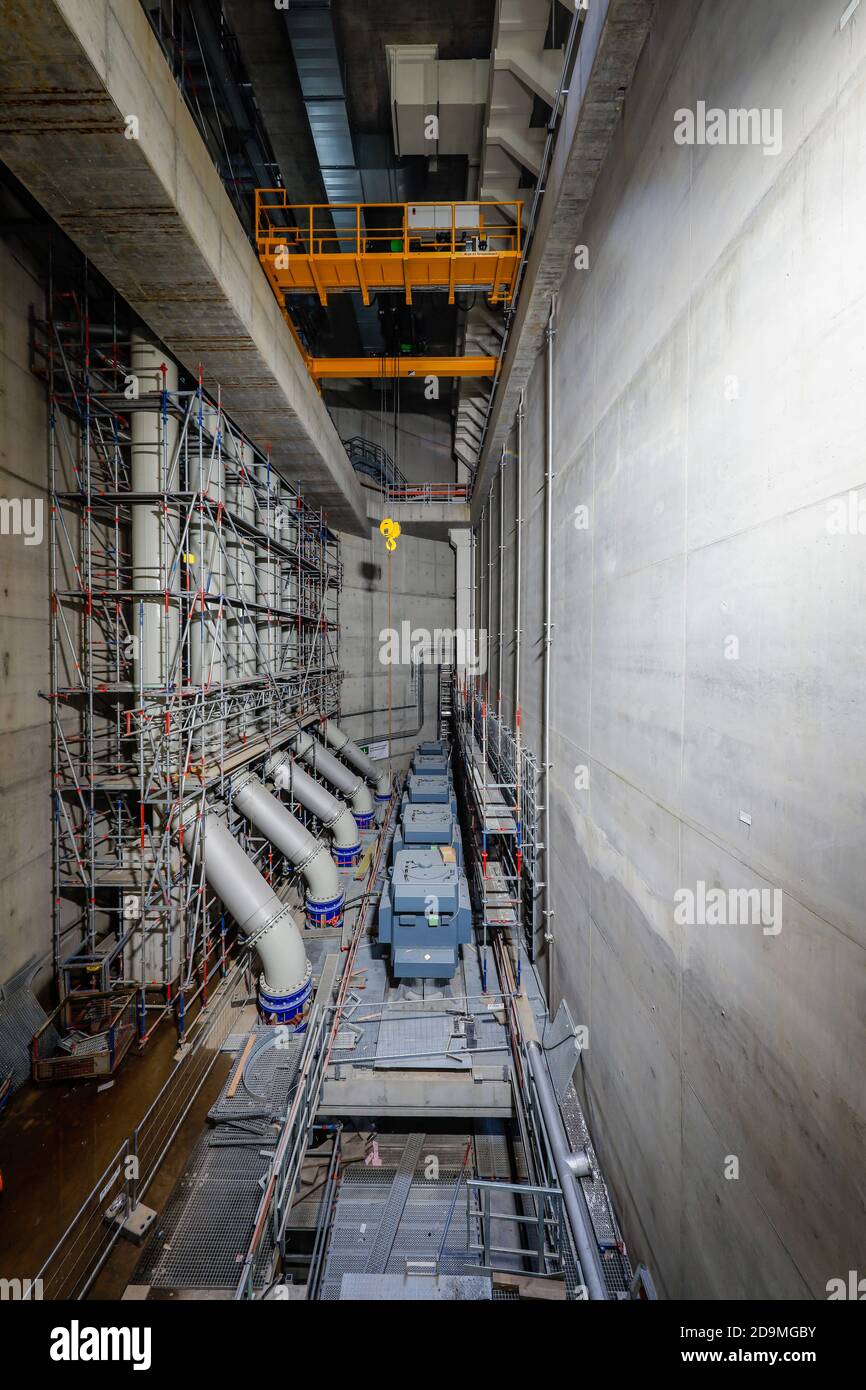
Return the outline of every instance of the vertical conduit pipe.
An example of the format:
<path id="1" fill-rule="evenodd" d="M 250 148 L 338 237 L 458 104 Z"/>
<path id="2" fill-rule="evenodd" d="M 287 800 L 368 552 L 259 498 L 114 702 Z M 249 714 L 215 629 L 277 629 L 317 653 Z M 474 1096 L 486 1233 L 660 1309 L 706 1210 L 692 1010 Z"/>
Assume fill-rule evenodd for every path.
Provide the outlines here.
<path id="1" fill-rule="evenodd" d="M 224 502 L 224 483 L 221 448 L 218 444 L 221 422 L 218 408 L 202 397 L 196 408 L 196 429 L 191 436 L 189 458 L 189 487 L 199 496 L 189 537 L 188 564 L 195 597 L 189 628 L 190 656 L 190 683 L 207 691 L 214 685 L 222 685 L 224 678 L 224 624 L 222 614 L 224 584 L 221 536 L 221 508 Z"/>
<path id="2" fill-rule="evenodd" d="M 543 1119 L 552 1158 L 556 1169 L 588 1296 L 592 1300 L 608 1300 L 609 1296 L 600 1253 L 584 1191 L 580 1185 L 578 1174 L 582 1171 L 585 1155 L 573 1153 L 569 1147 L 561 1114 L 540 1044 L 533 1040 L 526 1045 L 529 1065 Z"/>
<path id="3" fill-rule="evenodd" d="M 472 528 L 470 532 L 470 558 L 471 576 L 470 599 L 469 627 L 474 643 L 474 669 L 477 671 L 479 661 L 480 647 L 479 635 L 477 631 L 477 585 L 478 581 L 477 566 L 477 536 L 476 529 Z M 469 672 L 467 668 L 467 688 Z"/>
<path id="4" fill-rule="evenodd" d="M 478 583 L 478 594 L 477 601 L 479 618 L 485 613 L 485 536 L 486 502 L 482 509 L 479 527 Z M 483 696 L 484 688 L 482 678 L 486 673 L 486 662 L 485 665 L 485 672 L 479 671 L 478 695 Z M 489 633 L 485 633 L 485 650 L 489 659 Z"/>
<path id="5" fill-rule="evenodd" d="M 131 507 L 131 547 L 134 590 L 151 595 L 141 605 L 142 616 L 141 631 L 134 646 L 134 684 L 145 689 L 182 684 L 178 653 L 180 626 L 177 603 L 165 599 L 166 590 L 180 591 L 180 574 L 169 575 L 178 523 L 176 511 L 167 512 L 167 528 L 163 527 L 161 502 L 155 500 Z M 173 482 L 164 475 L 174 462 L 179 432 L 177 420 L 170 412 L 166 409 L 141 409 L 131 412 L 131 484 L 133 492 L 156 495 L 178 490 L 176 478 Z M 130 365 L 133 376 L 145 379 L 139 383 L 141 394 L 166 390 L 170 396 L 178 390 L 178 368 L 154 345 L 135 333 L 131 334 Z"/>
<path id="6" fill-rule="evenodd" d="M 500 463 L 499 476 L 499 565 L 498 588 L 498 637 L 497 660 L 497 714 L 501 721 L 501 714 L 503 655 L 503 585 L 504 563 L 504 495 L 506 457 L 505 445 L 503 446 Z"/>
<path id="7" fill-rule="evenodd" d="M 543 658 L 543 767 L 544 786 L 543 813 L 545 942 L 547 953 L 547 997 L 549 1018 L 553 1018 L 555 1009 L 554 994 L 555 981 L 552 876 L 553 860 L 551 838 L 551 743 L 550 730 L 551 708 L 551 666 L 553 633 L 552 610 L 552 528 L 554 432 L 553 414 L 554 342 L 556 331 L 556 295 L 551 297 L 546 337 L 545 452 L 545 560 L 544 583 Z"/>
<path id="8" fill-rule="evenodd" d="M 516 543 L 515 560 L 516 582 L 515 607 L 515 652 L 514 675 L 514 727 L 519 731 L 521 655 L 521 597 L 522 537 L 523 518 L 522 513 L 522 440 L 525 403 L 525 393 L 521 390 L 517 418 L 516 485 Z"/>
<path id="9" fill-rule="evenodd" d="M 493 485 L 491 481 L 491 489 L 488 493 L 487 526 L 487 629 L 488 649 L 493 629 Z M 487 704 L 491 703 L 491 682 L 488 675 L 487 690 Z"/>

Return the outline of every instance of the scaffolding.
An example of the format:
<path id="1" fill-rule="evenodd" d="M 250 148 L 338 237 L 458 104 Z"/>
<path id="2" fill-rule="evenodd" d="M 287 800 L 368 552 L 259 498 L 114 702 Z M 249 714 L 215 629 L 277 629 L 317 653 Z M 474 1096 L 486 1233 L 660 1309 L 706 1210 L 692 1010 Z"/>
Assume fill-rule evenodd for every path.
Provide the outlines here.
<path id="1" fill-rule="evenodd" d="M 115 304 L 91 316 L 86 287 L 62 288 L 49 285 L 47 319 L 33 324 L 33 366 L 49 390 L 51 680 L 53 808 L 53 935 L 56 982 L 61 999 L 81 990 L 134 989 L 139 1041 L 146 1041 L 163 1016 L 173 1011 L 182 1037 L 191 1005 L 207 1001 L 210 979 L 225 975 L 235 929 L 206 890 L 199 856 L 182 855 L 180 808 L 186 802 L 226 793 L 228 774 L 279 747 L 300 724 L 338 713 L 342 675 L 338 657 L 341 566 L 339 539 L 268 456 L 237 429 L 222 408 L 219 389 L 201 378 L 182 387 L 176 365 L 134 330 L 118 328 Z"/>
<path id="2" fill-rule="evenodd" d="M 520 942 L 524 942 L 530 961 L 535 961 L 538 924 L 538 901 L 541 891 L 538 872 L 540 801 L 540 771 L 532 752 L 491 707 L 477 680 L 457 678 L 452 707 L 456 737 L 461 753 L 460 765 L 465 782 L 464 804 L 468 807 L 474 842 L 480 847 L 472 865 L 473 885 L 480 914 L 483 977 L 486 988 L 488 947 L 492 936 L 501 933 L 508 943 L 519 989 L 520 983 Z"/>

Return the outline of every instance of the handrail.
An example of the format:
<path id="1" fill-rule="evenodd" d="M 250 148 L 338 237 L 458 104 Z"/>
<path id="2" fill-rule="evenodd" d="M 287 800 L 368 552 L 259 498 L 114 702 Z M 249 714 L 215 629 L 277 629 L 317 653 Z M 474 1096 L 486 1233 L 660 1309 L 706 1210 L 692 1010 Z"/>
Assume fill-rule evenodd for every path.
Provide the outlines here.
<path id="1" fill-rule="evenodd" d="M 360 436 L 354 436 L 342 442 L 355 471 L 373 478 L 379 485 L 378 489 L 389 502 L 400 503 L 428 503 L 437 502 L 454 503 L 467 501 L 470 494 L 469 485 L 450 482 L 410 482 L 393 461 L 390 454 L 381 446 Z"/>
<path id="2" fill-rule="evenodd" d="M 407 480 L 390 455 L 383 447 L 364 437 L 357 435 L 343 441 L 349 459 L 355 471 L 365 473 L 378 481 L 384 486 L 405 485 Z"/>
<path id="3" fill-rule="evenodd" d="M 120 1235 L 124 1220 L 146 1191 L 182 1122 L 219 1055 L 220 1046 L 231 1029 L 234 1002 L 239 985 L 246 985 L 247 956 L 239 956 L 193 1024 L 198 1026 L 194 1041 L 174 1067 L 132 1134 L 125 1138 L 40 1268 L 35 1284 L 42 1288 L 42 1297 L 49 1299 L 84 1299 Z"/>
<path id="4" fill-rule="evenodd" d="M 391 502 L 420 503 L 449 502 L 447 503 L 463 502 L 467 500 L 470 492 L 468 484 L 426 482 L 389 488 L 386 493 Z"/>
<path id="5" fill-rule="evenodd" d="M 269 1221 L 276 1248 L 282 1239 L 293 1199 L 296 1180 L 302 1163 L 310 1131 L 316 1116 L 321 1092 L 350 988 L 354 965 L 360 941 L 367 928 L 369 908 L 376 892 L 385 847 L 388 840 L 387 829 L 393 817 L 396 804 L 396 787 L 383 819 L 378 848 L 358 910 L 356 923 L 348 948 L 335 1002 L 331 1004 L 329 999 L 315 1000 L 292 1103 L 283 1123 L 254 1221 L 251 1235 L 234 1296 L 239 1301 L 255 1298 L 254 1269 L 261 1241 Z"/>
<path id="6" fill-rule="evenodd" d="M 366 254 L 405 256 L 439 254 L 452 256 L 466 251 L 469 238 L 484 237 L 497 253 L 519 255 L 523 248 L 522 201 L 473 199 L 400 202 L 290 204 L 286 189 L 255 189 L 255 233 L 259 248 L 271 253 L 278 246 L 285 254 L 362 256 Z M 273 214 L 294 219 L 294 226 L 272 221 Z M 424 209 L 433 210 L 425 221 Z"/>

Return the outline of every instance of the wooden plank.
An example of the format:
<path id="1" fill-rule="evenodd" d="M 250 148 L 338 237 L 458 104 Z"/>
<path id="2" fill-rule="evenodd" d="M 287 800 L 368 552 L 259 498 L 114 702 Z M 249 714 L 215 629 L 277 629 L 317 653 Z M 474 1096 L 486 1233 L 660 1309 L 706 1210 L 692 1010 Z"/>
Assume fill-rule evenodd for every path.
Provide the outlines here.
<path id="1" fill-rule="evenodd" d="M 255 1036 L 251 1033 L 248 1038 L 244 1048 L 239 1059 L 235 1073 L 231 1081 L 226 1094 L 228 1098 L 233 1098 L 240 1083 L 247 1060 L 255 1042 Z"/>
<path id="2" fill-rule="evenodd" d="M 544 1301 L 565 1301 L 566 1297 L 565 1281 L 540 1278 L 523 1274 L 494 1271 L 492 1277 L 494 1289 L 517 1291 L 521 1299 Z"/>

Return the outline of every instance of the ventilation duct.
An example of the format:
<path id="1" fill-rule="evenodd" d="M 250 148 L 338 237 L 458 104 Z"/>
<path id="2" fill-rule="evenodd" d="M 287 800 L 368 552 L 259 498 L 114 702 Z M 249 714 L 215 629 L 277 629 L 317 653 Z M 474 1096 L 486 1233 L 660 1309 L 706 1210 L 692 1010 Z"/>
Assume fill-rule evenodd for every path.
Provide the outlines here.
<path id="1" fill-rule="evenodd" d="M 312 990 L 312 970 L 307 958 L 301 935 L 290 908 L 282 902 L 231 834 L 220 815 L 215 810 L 206 810 L 202 818 L 197 807 L 191 807 L 183 817 L 184 849 L 192 860 L 203 854 L 204 875 L 208 885 L 221 900 L 244 934 L 256 947 L 264 970 L 258 982 L 260 1011 L 265 1018 L 300 1027 Z M 196 821 L 200 832 L 195 834 Z"/>
<path id="2" fill-rule="evenodd" d="M 394 146 L 397 157 L 412 156 L 465 155 L 472 164 L 480 157 L 488 92 L 489 61 L 485 59 L 439 60 L 437 45 L 386 45 Z M 431 115 L 437 119 L 434 126 L 430 121 Z"/>
<path id="3" fill-rule="evenodd" d="M 250 772 L 244 772 L 232 779 L 232 798 L 234 806 L 299 870 L 306 883 L 305 905 L 308 925 L 315 927 L 336 926 L 342 921 L 344 897 L 336 867 L 326 844 L 319 840 Z"/>
<path id="4" fill-rule="evenodd" d="M 358 203 L 363 201 L 361 177 L 356 165 L 340 64 L 329 3 L 325 0 L 294 0 L 284 16 L 292 48 L 304 102 L 328 201 Z M 354 214 L 349 213 L 351 222 L 354 226 Z"/>
<path id="5" fill-rule="evenodd" d="M 265 778 L 274 782 L 278 789 L 286 791 L 301 805 L 305 807 L 332 834 L 332 852 L 338 867 L 348 867 L 357 863 L 360 856 L 360 840 L 356 821 L 349 808 L 312 777 L 285 752 L 281 751 L 271 756 L 265 764 L 263 771 Z"/>

